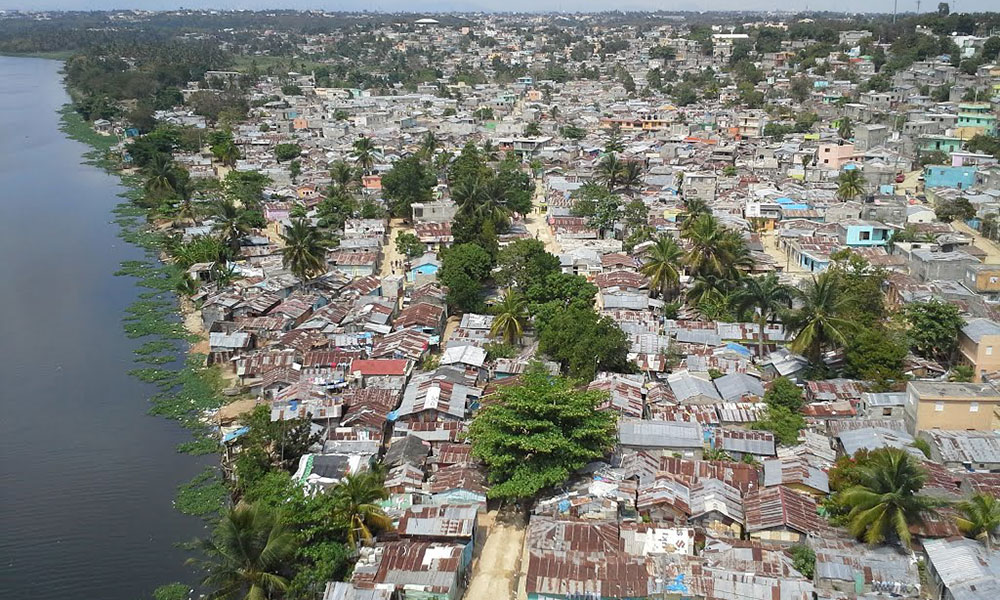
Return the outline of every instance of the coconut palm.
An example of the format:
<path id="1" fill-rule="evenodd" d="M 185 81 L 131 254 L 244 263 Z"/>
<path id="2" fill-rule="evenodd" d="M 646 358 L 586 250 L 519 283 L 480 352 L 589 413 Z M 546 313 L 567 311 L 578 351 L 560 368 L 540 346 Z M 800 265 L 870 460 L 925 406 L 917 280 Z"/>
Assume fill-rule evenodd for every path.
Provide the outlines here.
<path id="1" fill-rule="evenodd" d="M 683 251 L 671 235 L 661 234 L 646 251 L 646 259 L 640 270 L 641 274 L 650 279 L 650 290 L 653 295 L 673 296 L 671 292 L 676 291 L 679 281 L 682 267 Z"/>
<path id="2" fill-rule="evenodd" d="M 327 249 L 317 230 L 304 219 L 294 219 L 288 229 L 280 237 L 284 245 L 282 249 L 282 262 L 284 267 L 289 269 L 297 277 L 302 281 L 306 281 L 315 275 L 324 272 L 326 263 L 325 254 Z"/>
<path id="3" fill-rule="evenodd" d="M 250 233 L 250 229 L 241 213 L 232 200 L 224 199 L 215 203 L 213 212 L 215 220 L 214 230 L 225 243 L 234 257 L 239 252 L 241 239 Z"/>
<path id="4" fill-rule="evenodd" d="M 703 214 L 708 215 L 712 214 L 711 210 L 707 203 L 703 200 L 698 198 L 691 198 L 684 201 L 685 208 L 684 217 L 679 226 L 682 233 L 690 229 L 698 217 Z"/>
<path id="5" fill-rule="evenodd" d="M 640 186 L 642 182 L 643 169 L 641 163 L 634 161 L 628 161 L 624 163 L 620 173 L 620 186 L 624 189 L 625 193 L 631 195 L 634 189 Z"/>
<path id="6" fill-rule="evenodd" d="M 732 286 L 732 282 L 727 279 L 711 273 L 697 274 L 693 279 L 692 286 L 687 290 L 686 297 L 688 303 L 696 308 L 703 303 L 712 302 L 719 302 L 725 300 L 728 296 Z"/>
<path id="7" fill-rule="evenodd" d="M 371 138 L 361 136 L 354 141 L 351 155 L 358 167 L 366 174 L 370 173 L 375 164 L 376 150 L 375 145 Z"/>
<path id="8" fill-rule="evenodd" d="M 843 293 L 835 275 L 825 272 L 813 279 L 804 292 L 800 293 L 803 303 L 802 307 L 784 315 L 783 320 L 788 330 L 795 332 L 795 338 L 789 346 L 793 351 L 805 354 L 814 364 L 818 364 L 823 350 L 830 347 L 840 347 L 846 345 L 848 337 L 855 329 L 854 323 L 842 317 L 844 307 L 850 296 Z"/>
<path id="9" fill-rule="evenodd" d="M 199 565 L 207 573 L 200 583 L 208 593 L 207 600 L 269 600 L 281 597 L 288 588 L 288 580 L 279 574 L 291 560 L 297 549 L 297 537 L 284 524 L 279 514 L 263 507 L 242 503 L 224 513 L 211 538 L 197 541 L 197 545 L 206 558 L 202 560 L 191 559 L 187 562 Z"/>
<path id="10" fill-rule="evenodd" d="M 384 487 L 382 475 L 376 472 L 363 472 L 346 476 L 331 490 L 333 509 L 332 519 L 346 529 L 348 543 L 353 546 L 363 543 L 370 543 L 377 532 L 390 530 L 392 526 L 391 520 L 377 502 L 388 498 L 388 492 Z"/>
<path id="11" fill-rule="evenodd" d="M 750 263 L 749 253 L 739 233 L 723 227 L 713 215 L 701 214 L 694 218 L 682 234 L 689 241 L 689 249 L 685 256 L 685 262 L 694 274 L 709 274 L 721 277 L 737 278 L 738 274 L 737 267 L 746 265 Z"/>
<path id="12" fill-rule="evenodd" d="M 852 200 L 863 194 L 865 189 L 865 181 L 860 169 L 855 168 L 844 171 L 839 175 L 838 182 L 837 195 L 844 200 Z"/>
<path id="13" fill-rule="evenodd" d="M 212 146 L 212 151 L 215 158 L 228 167 L 233 167 L 241 157 L 240 151 L 232 139 L 228 139 L 219 144 Z"/>
<path id="14" fill-rule="evenodd" d="M 1000 502 L 992 495 L 979 493 L 974 495 L 968 500 L 958 503 L 956 507 L 962 514 L 956 521 L 959 528 L 963 534 L 974 539 L 983 541 L 988 549 L 992 549 L 992 543 L 1000 526 Z"/>
<path id="15" fill-rule="evenodd" d="M 174 164 L 169 156 L 161 154 L 156 154 L 145 168 L 143 169 L 146 175 L 146 181 L 144 187 L 147 192 L 154 195 L 174 193 L 177 180 L 177 175 Z"/>
<path id="16" fill-rule="evenodd" d="M 775 318 L 783 310 L 788 309 L 795 294 L 795 289 L 780 282 L 776 274 L 771 273 L 758 277 L 748 277 L 743 280 L 741 287 L 736 290 L 733 297 L 733 304 L 738 311 L 754 310 L 757 314 L 759 330 L 758 349 L 758 354 L 762 357 L 765 351 L 765 330 L 767 323 Z"/>
<path id="17" fill-rule="evenodd" d="M 452 198 L 458 206 L 458 213 L 464 217 L 476 219 L 489 220 L 500 230 L 505 229 L 509 223 L 511 212 L 506 203 L 508 190 L 499 178 L 491 176 L 486 176 L 464 181 L 455 187 L 452 193 Z"/>
<path id="18" fill-rule="evenodd" d="M 597 180 L 604 184 L 609 191 L 616 189 L 620 186 L 623 169 L 623 164 L 613 152 L 601 159 L 596 169 L 596 176 Z"/>
<path id="19" fill-rule="evenodd" d="M 421 143 L 420 152 L 427 158 L 431 157 L 439 146 L 439 142 L 433 132 L 428 131 L 425 135 Z"/>
<path id="20" fill-rule="evenodd" d="M 499 337 L 509 344 L 519 343 L 528 319 L 527 312 L 527 300 L 514 289 L 507 289 L 493 308 L 494 319 L 490 331 L 490 335 L 495 338 Z"/>
<path id="21" fill-rule="evenodd" d="M 926 472 L 906 450 L 897 448 L 886 448 L 872 452 L 866 463 L 856 469 L 854 475 L 858 483 L 840 493 L 838 501 L 845 507 L 850 509 L 848 530 L 853 536 L 870 544 L 879 544 L 895 539 L 909 549 L 911 539 L 909 526 L 921 523 L 924 515 L 933 512 L 934 504 L 931 500 L 918 494 L 926 479 Z"/>
<path id="22" fill-rule="evenodd" d="M 837 131 L 839 137 L 845 140 L 847 140 L 851 138 L 853 134 L 853 123 L 849 117 L 842 117 L 840 120 Z"/>
<path id="23" fill-rule="evenodd" d="M 498 160 L 499 154 L 498 148 L 491 140 L 487 139 L 483 144 L 481 151 L 481 154 L 484 160 L 488 162 L 494 162 Z"/>
<path id="24" fill-rule="evenodd" d="M 360 180 L 359 172 L 344 161 L 340 160 L 333 163 L 330 167 L 331 180 L 337 189 L 348 192 L 357 185 Z"/>

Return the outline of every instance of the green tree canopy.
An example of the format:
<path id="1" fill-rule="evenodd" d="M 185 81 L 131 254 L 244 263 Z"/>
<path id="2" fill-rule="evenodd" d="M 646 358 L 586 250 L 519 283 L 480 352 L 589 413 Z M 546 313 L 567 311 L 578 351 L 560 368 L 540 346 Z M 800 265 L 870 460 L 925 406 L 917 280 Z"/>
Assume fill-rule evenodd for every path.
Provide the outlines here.
<path id="1" fill-rule="evenodd" d="M 483 283 L 490 275 L 493 263 L 490 255 L 480 246 L 470 243 L 455 245 L 443 253 L 441 260 L 442 266 L 438 274 L 439 279 L 448 289 L 448 303 L 463 311 L 474 311 L 480 309 L 482 304 L 482 291 Z"/>
<path id="2" fill-rule="evenodd" d="M 615 442 L 615 417 L 613 413 L 595 410 L 607 398 L 603 392 L 579 390 L 571 379 L 550 376 L 540 370 L 530 370 L 519 385 L 501 387 L 477 414 L 469 430 L 473 455 L 487 466 L 489 481 L 493 484 L 488 493 L 491 498 L 507 500 L 524 500 L 533 498 L 543 490 L 564 484 L 576 470 L 610 452 Z"/>
<path id="3" fill-rule="evenodd" d="M 627 356 L 630 345 L 627 337 L 612 319 L 598 315 L 593 309 L 572 306 L 550 317 L 543 325 L 539 337 L 539 349 L 557 361 L 570 376 L 587 381 L 593 380 L 598 371 L 629 372 L 631 368 Z"/>
<path id="4" fill-rule="evenodd" d="M 959 333 L 965 322 L 955 305 L 932 300 L 933 301 L 909 303 L 903 308 L 903 316 L 907 325 L 911 348 L 920 356 L 931 359 L 949 361 L 957 346 Z"/>
<path id="5" fill-rule="evenodd" d="M 390 209 L 393 215 L 397 217 L 407 218 L 411 217 L 411 205 L 415 203 L 429 202 L 432 198 L 432 191 L 437 182 L 437 176 L 425 163 L 416 156 L 409 156 L 394 163 L 392 167 L 382 178 L 382 187 L 385 197 L 390 200 Z"/>
<path id="6" fill-rule="evenodd" d="M 517 240 L 504 248 L 499 252 L 496 271 L 493 278 L 500 287 L 515 287 L 524 291 L 534 284 L 544 281 L 549 274 L 560 272 L 559 258 L 547 252 L 543 242 L 531 238 Z"/>

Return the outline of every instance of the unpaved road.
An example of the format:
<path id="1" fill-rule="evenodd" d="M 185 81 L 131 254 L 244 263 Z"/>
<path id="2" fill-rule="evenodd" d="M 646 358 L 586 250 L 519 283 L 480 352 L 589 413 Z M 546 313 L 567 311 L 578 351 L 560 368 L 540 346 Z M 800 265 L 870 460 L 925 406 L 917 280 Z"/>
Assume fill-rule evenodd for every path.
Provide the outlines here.
<path id="1" fill-rule="evenodd" d="M 497 520 L 489 532 L 484 546 L 476 565 L 465 596 L 466 600 L 512 600 L 515 596 L 515 581 L 518 571 L 524 543 L 525 529 L 523 525 L 507 523 Z"/>

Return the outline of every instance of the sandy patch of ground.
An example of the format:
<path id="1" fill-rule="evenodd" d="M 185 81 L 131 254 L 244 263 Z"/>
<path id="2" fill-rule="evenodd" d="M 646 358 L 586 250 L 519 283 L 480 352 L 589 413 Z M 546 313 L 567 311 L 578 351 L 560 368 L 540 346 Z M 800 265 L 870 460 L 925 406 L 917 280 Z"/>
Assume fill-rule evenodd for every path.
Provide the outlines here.
<path id="1" fill-rule="evenodd" d="M 498 518 L 495 511 L 489 514 L 496 519 L 490 528 L 482 551 L 474 566 L 473 573 L 464 597 L 469 600 L 511 600 L 516 597 L 517 583 L 525 537 L 525 527 L 519 519 L 507 520 Z"/>

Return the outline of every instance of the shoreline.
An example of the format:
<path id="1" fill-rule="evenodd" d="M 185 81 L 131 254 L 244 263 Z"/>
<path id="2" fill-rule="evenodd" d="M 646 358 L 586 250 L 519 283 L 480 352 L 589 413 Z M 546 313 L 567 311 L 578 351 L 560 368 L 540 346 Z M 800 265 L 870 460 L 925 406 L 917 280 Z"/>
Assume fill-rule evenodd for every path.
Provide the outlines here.
<path id="1" fill-rule="evenodd" d="M 150 405 L 148 414 L 175 421 L 190 433 L 191 439 L 178 445 L 174 451 L 195 456 L 216 455 L 216 459 L 188 481 L 178 483 L 172 507 L 182 514 L 210 521 L 230 498 L 222 474 L 220 443 L 214 416 L 216 411 L 233 400 L 224 396 L 222 391 L 229 383 L 217 367 L 206 366 L 207 336 L 201 323 L 200 312 L 188 299 L 177 297 L 172 288 L 172 276 L 176 276 L 176 268 L 163 259 L 159 246 L 160 235 L 149 226 L 148 211 L 134 203 L 142 194 L 142 187 L 137 174 L 122 169 L 106 156 L 119 141 L 116 137 L 99 134 L 75 111 L 72 103 L 67 103 L 60 111 L 60 131 L 68 138 L 79 142 L 91 149 L 83 154 L 84 162 L 120 179 L 122 201 L 112 211 L 112 219 L 119 227 L 118 238 L 145 251 L 146 260 L 123 262 L 115 275 L 132 277 L 138 287 L 143 288 L 138 300 L 126 309 L 123 319 L 125 337 L 142 340 L 142 345 L 135 352 L 136 368 L 129 371 L 130 375 L 157 388 L 146 400 Z M 165 582 L 165 588 L 190 585 Z"/>

